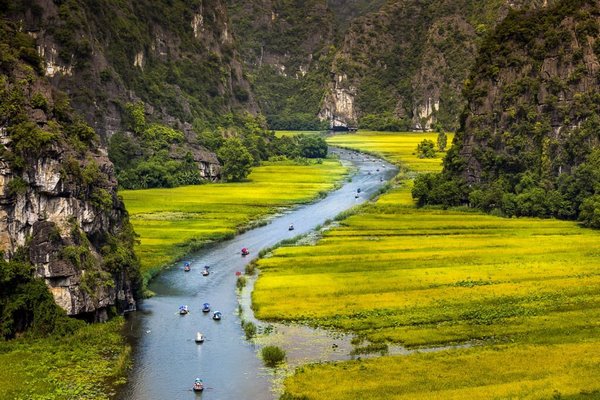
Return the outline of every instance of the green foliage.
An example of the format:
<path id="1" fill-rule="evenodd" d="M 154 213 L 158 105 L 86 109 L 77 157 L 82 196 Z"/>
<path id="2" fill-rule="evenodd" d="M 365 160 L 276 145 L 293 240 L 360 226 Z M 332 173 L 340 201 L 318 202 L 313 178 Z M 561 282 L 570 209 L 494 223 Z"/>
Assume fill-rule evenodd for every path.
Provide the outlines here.
<path id="1" fill-rule="evenodd" d="M 276 346 L 269 345 L 271 346 L 266 346 L 262 348 L 261 353 L 264 362 L 267 367 L 275 367 L 279 364 L 285 360 L 286 354 L 284 350 Z"/>
<path id="2" fill-rule="evenodd" d="M 34 268 L 22 257 L 16 257 L 12 261 L 7 261 L 0 256 L 0 337 L 7 339 L 13 338 L 17 335 L 25 332 L 32 337 L 42 337 L 54 334 L 59 335 L 71 332 L 80 325 L 79 321 L 69 319 L 63 310 L 57 306 L 43 279 L 34 278 Z M 21 251 L 24 257 L 26 252 Z"/>
<path id="3" fill-rule="evenodd" d="M 441 129 L 438 133 L 437 142 L 438 150 L 441 152 L 445 151 L 447 144 L 447 137 L 446 133 L 442 130 Z"/>
<path id="4" fill-rule="evenodd" d="M 436 155 L 434 142 L 428 139 L 424 139 L 423 141 L 418 144 L 416 149 L 417 153 L 418 158 L 435 158 Z"/>
<path id="5" fill-rule="evenodd" d="M 26 193 L 28 186 L 27 182 L 21 177 L 17 176 L 8 182 L 7 187 L 7 192 L 9 196 L 15 196 L 20 195 Z"/>
<path id="6" fill-rule="evenodd" d="M 300 156 L 308 158 L 326 158 L 328 150 L 326 141 L 323 137 L 312 135 L 313 136 L 303 135 L 299 135 L 298 139 L 300 150 Z"/>
<path id="7" fill-rule="evenodd" d="M 219 150 L 217 154 L 223 165 L 221 173 L 224 180 L 229 181 L 240 181 L 247 177 L 250 172 L 251 167 L 253 163 L 253 157 L 241 141 L 237 138 L 229 138 Z"/>
<path id="8" fill-rule="evenodd" d="M 247 280 L 245 276 L 241 275 L 237 277 L 236 283 L 236 287 L 241 290 L 242 289 L 246 286 Z"/>
<path id="9" fill-rule="evenodd" d="M 242 320 L 242 327 L 244 331 L 246 339 L 249 340 L 256 336 L 257 331 L 257 327 L 256 326 L 253 322 L 247 321 Z"/>
<path id="10" fill-rule="evenodd" d="M 359 119 L 359 128 L 364 129 L 378 131 L 406 131 L 410 129 L 411 125 L 410 121 L 406 119 L 402 119 L 395 117 L 392 113 L 386 112 L 388 113 L 376 114 L 366 114 Z"/>

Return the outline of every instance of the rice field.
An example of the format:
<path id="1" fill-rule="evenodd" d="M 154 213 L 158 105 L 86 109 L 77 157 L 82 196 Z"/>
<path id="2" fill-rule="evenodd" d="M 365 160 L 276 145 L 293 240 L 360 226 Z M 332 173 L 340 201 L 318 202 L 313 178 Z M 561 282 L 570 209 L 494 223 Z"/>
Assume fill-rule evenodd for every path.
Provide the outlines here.
<path id="1" fill-rule="evenodd" d="M 416 147 L 422 140 L 427 139 L 437 143 L 437 134 L 429 132 L 424 133 L 404 132 L 384 132 L 360 131 L 357 133 L 352 133 L 342 134 L 327 138 L 328 144 L 336 146 L 358 150 L 381 156 L 396 164 L 417 172 L 426 172 L 439 171 L 441 168 L 441 161 L 446 152 L 438 152 L 435 158 L 418 158 L 416 152 Z M 454 133 L 447 133 L 448 149 L 452 142 Z"/>
<path id="2" fill-rule="evenodd" d="M 347 171 L 338 161 L 327 159 L 320 163 L 305 165 L 289 162 L 266 163 L 253 169 L 246 182 L 236 183 L 223 183 L 189 186 L 165 189 L 154 189 L 127 191 L 120 192 L 130 215 L 131 221 L 139 237 L 139 244 L 135 247 L 141 261 L 142 273 L 147 278 L 164 266 L 176 261 L 192 250 L 196 249 L 209 242 L 230 237 L 243 228 L 285 207 L 308 202 L 335 187 Z"/>
<path id="3" fill-rule="evenodd" d="M 252 297 L 257 317 L 267 320 L 296 321 L 353 332 L 361 339 L 422 350 L 410 355 L 383 357 L 359 361 L 302 367 L 285 382 L 286 399 L 495 399 L 600 398 L 600 232 L 582 228 L 573 222 L 535 219 L 506 219 L 464 210 L 416 209 L 410 196 L 410 182 L 405 182 L 375 202 L 364 206 L 333 229 L 323 232 L 323 238 L 314 246 L 281 247 L 259 262 L 260 274 Z M 385 134 L 382 140 L 371 133 L 364 135 L 369 150 L 379 152 L 391 135 Z M 361 135 L 342 135 L 346 143 L 359 147 Z M 456 344 L 469 347 L 430 352 L 426 350 Z M 405 154 L 410 145 L 396 144 L 397 152 Z M 420 141 L 410 136 L 406 141 Z"/>

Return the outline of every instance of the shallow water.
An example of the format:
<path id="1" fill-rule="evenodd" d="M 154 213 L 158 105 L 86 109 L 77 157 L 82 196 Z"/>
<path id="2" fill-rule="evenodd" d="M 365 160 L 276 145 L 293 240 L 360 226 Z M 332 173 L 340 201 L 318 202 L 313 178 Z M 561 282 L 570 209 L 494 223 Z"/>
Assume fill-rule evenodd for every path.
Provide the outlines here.
<path id="1" fill-rule="evenodd" d="M 166 271 L 153 280 L 149 288 L 157 295 L 140 303 L 138 312 L 128 314 L 126 329 L 133 347 L 133 368 L 128 377 L 128 383 L 120 392 L 118 399 L 166 399 L 171 400 L 201 398 L 205 400 L 231 400 L 242 399 L 269 400 L 277 397 L 273 371 L 264 368 L 256 353 L 259 345 L 245 340 L 238 314 L 238 300 L 235 289 L 236 271 L 244 271 L 244 266 L 255 257 L 261 249 L 270 247 L 282 240 L 306 233 L 341 212 L 365 201 L 398 172 L 396 168 L 385 162 L 350 151 L 342 151 L 341 161 L 358 169 L 351 182 L 345 182 L 344 186 L 315 203 L 297 208 L 273 219 L 268 225 L 250 231 L 189 256 L 192 268 L 191 272 L 183 272 L 183 263 Z M 268 341 L 287 343 L 288 360 L 292 366 L 308 361 L 347 359 L 350 345 L 348 336 L 331 337 L 331 333 L 300 326 L 279 325 Z M 203 302 L 210 302 L 212 309 L 223 312 L 222 321 L 213 321 L 210 315 L 200 312 Z M 199 396 L 191 390 L 195 377 L 202 378 L 207 389 Z M 195 344 L 194 339 L 197 331 L 203 332 L 207 340 L 202 344 Z M 184 304 L 189 305 L 190 313 L 184 316 L 178 315 L 178 307 Z M 201 273 L 203 265 L 210 265 L 210 275 L 204 278 Z M 247 246 L 251 252 L 250 256 L 242 257 L 239 250 Z M 290 223 L 294 223 L 295 231 L 287 231 Z M 359 198 L 354 198 L 358 187 L 361 191 Z M 332 339 L 337 347 L 330 345 Z"/>

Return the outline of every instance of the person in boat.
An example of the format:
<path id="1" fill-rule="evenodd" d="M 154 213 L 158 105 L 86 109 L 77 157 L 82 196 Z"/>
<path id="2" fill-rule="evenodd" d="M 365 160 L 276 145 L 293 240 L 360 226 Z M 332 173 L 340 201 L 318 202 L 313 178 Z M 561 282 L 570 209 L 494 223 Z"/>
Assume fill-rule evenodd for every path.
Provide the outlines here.
<path id="1" fill-rule="evenodd" d="M 290 224 L 288 230 L 294 230 L 294 225 L 292 224 Z"/>
<path id="2" fill-rule="evenodd" d="M 198 378 L 197 377 L 194 383 L 193 389 L 196 391 L 201 391 L 204 389 L 202 380 Z"/>
<path id="3" fill-rule="evenodd" d="M 209 303 L 205 303 L 204 302 L 202 311 L 205 312 L 209 312 L 210 310 L 210 305 Z"/>
<path id="4" fill-rule="evenodd" d="M 249 250 L 248 249 L 244 247 L 245 248 L 242 248 L 241 253 L 243 256 L 244 254 L 244 256 L 249 254 Z"/>

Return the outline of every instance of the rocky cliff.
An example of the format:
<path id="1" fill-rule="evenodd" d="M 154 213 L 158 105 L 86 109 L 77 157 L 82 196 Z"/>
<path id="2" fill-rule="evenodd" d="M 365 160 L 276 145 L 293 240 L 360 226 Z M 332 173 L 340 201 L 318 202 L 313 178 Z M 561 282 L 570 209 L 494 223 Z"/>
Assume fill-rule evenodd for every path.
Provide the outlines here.
<path id="1" fill-rule="evenodd" d="M 600 2 L 596 0 L 563 0 L 545 9 L 510 13 L 484 41 L 474 67 L 466 83 L 465 95 L 468 102 L 452 148 L 445 159 L 442 181 L 431 185 L 436 202 L 468 203 L 487 210 L 496 210 L 507 215 L 526 215 L 580 218 L 588 225 L 600 227 L 598 181 L 600 174 L 600 99 L 598 95 L 600 66 Z M 449 185 L 445 193 L 453 193 L 449 197 L 434 188 L 439 185 Z"/>
<path id="2" fill-rule="evenodd" d="M 35 38 L 38 51 L 44 60 L 45 73 L 53 86 L 69 94 L 73 100 L 73 106 L 99 134 L 105 145 L 116 131 L 130 131 L 127 121 L 126 105 L 140 101 L 145 102 L 148 121 L 161 123 L 184 132 L 194 145 L 188 150 L 201 160 L 201 174 L 209 176 L 218 169 L 218 163 L 195 137 L 199 130 L 224 125 L 228 114 L 249 112 L 255 115 L 258 109 L 240 64 L 225 5 L 219 0 L 169 1 L 129 0 L 124 2 L 67 0 L 63 1 L 37 0 L 8 2 L 5 13 L 10 19 L 18 21 L 23 29 Z M 204 163 L 213 167 L 203 168 Z"/>
<path id="3" fill-rule="evenodd" d="M 340 125 L 355 125 L 359 123 L 367 128 L 381 129 L 390 124 L 399 129 L 430 130 L 436 121 L 448 129 L 457 129 L 458 117 L 463 106 L 462 86 L 473 63 L 480 41 L 484 34 L 506 15 L 510 8 L 543 7 L 546 1 L 474 1 L 470 0 L 446 1 L 397 0 L 389 2 L 379 10 L 353 20 L 340 45 L 332 66 L 332 79 L 320 112 L 321 118 L 335 118 Z"/>
<path id="4" fill-rule="evenodd" d="M 17 257 L 34 267 L 32 277 L 43 278 L 58 304 L 70 315 L 79 315 L 94 320 L 104 319 L 112 306 L 121 311 L 134 308 L 138 282 L 137 261 L 133 251 L 133 234 L 124 206 L 117 194 L 113 168 L 93 129 L 75 115 L 69 104 L 67 96 L 57 91 L 41 76 L 45 67 L 35 48 L 32 38 L 23 32 L 18 24 L 2 21 L 0 25 L 0 46 L 2 50 L 0 58 L 0 139 L 0 252 L 6 261 Z"/>

